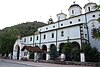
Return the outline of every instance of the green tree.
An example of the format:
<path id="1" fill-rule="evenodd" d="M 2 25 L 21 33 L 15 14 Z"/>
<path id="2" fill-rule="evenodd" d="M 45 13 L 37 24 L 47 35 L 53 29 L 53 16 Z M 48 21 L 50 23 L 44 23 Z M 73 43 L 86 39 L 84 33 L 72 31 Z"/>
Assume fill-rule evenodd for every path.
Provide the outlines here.
<path id="1" fill-rule="evenodd" d="M 71 56 L 72 60 L 76 61 L 80 61 L 80 49 L 79 49 L 75 47 L 71 49 Z"/>
<path id="2" fill-rule="evenodd" d="M 29 55 L 29 57 L 30 59 L 34 59 L 34 52 L 30 52 Z"/>
<path id="3" fill-rule="evenodd" d="M 13 28 L 9 29 L 7 28 L 1 33 L 0 38 L 0 44 L 1 42 L 0 47 L 1 45 L 0 50 L 1 55 L 2 54 L 6 54 L 7 57 L 10 52 L 11 54 L 13 50 L 13 46 L 16 39 L 17 39 L 16 36 L 19 35 L 19 31 L 17 29 Z"/>
<path id="4" fill-rule="evenodd" d="M 85 56 L 86 62 L 98 62 L 100 58 L 100 54 L 98 50 L 96 49 L 98 48 L 93 47 L 93 48 L 88 44 L 83 44 L 82 47 L 81 51 L 85 53 Z"/>
<path id="5" fill-rule="evenodd" d="M 96 10 L 100 10 L 100 5 L 95 4 L 97 5 L 95 6 Z"/>
<path id="6" fill-rule="evenodd" d="M 56 46 L 52 46 L 52 47 L 49 54 L 50 54 L 50 58 L 53 60 L 55 60 L 56 57 L 57 59 L 57 50 Z"/>
<path id="7" fill-rule="evenodd" d="M 67 43 L 66 42 L 62 50 L 63 52 L 66 56 L 66 60 L 70 61 L 74 60 L 75 61 L 79 61 L 80 59 L 80 49 L 79 49 L 76 47 L 70 42 Z"/>
<path id="8" fill-rule="evenodd" d="M 95 33 L 94 37 L 95 39 L 99 39 L 100 41 L 100 27 L 98 28 L 96 28 L 96 32 L 93 33 Z M 99 10 L 100 12 L 100 5 L 95 4 L 97 5 L 95 6 L 96 10 Z M 99 17 L 97 20 L 100 24 L 100 14 Z"/>
<path id="9" fill-rule="evenodd" d="M 44 23 L 35 21 L 33 22 L 28 22 L 20 24 L 14 26 L 3 28 L 5 29 L 0 30 L 0 53 L 3 55 L 7 54 L 5 55 L 7 55 L 12 52 L 14 43 L 16 41 L 17 37 L 16 36 L 20 35 L 20 34 L 24 36 L 33 35 L 36 30 L 37 32 L 37 28 L 47 24 Z"/>
<path id="10" fill-rule="evenodd" d="M 71 53 L 72 47 L 70 42 L 67 43 L 66 42 L 62 50 L 62 51 L 65 55 L 66 56 L 66 60 L 70 61 L 71 59 Z"/>

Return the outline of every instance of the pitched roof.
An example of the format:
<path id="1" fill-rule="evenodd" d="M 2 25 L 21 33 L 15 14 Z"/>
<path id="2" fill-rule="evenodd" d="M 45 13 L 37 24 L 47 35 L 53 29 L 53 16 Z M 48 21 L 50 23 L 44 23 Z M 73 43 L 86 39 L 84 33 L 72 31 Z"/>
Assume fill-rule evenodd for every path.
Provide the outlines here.
<path id="1" fill-rule="evenodd" d="M 37 46 L 35 47 L 29 46 L 25 46 L 20 50 L 22 51 L 26 50 L 25 49 L 29 51 L 30 52 L 39 52 L 39 53 L 43 51 Z"/>

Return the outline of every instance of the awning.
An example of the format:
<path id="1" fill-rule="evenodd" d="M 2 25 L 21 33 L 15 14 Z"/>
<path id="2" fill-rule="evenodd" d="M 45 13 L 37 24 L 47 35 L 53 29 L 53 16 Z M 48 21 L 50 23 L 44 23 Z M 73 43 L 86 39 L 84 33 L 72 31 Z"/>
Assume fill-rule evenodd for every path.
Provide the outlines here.
<path id="1" fill-rule="evenodd" d="M 43 52 L 38 46 L 34 47 L 32 46 L 25 46 L 20 50 L 22 51 L 26 50 L 25 49 L 29 51 L 30 52 L 36 52 L 40 53 Z"/>

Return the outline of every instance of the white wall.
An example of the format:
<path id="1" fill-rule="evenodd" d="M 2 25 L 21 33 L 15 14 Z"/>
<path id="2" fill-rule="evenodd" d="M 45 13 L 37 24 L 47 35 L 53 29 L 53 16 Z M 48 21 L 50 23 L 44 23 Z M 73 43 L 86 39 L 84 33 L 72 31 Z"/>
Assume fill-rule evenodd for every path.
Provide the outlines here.
<path id="1" fill-rule="evenodd" d="M 31 36 L 23 37 L 22 40 L 24 44 L 29 45 L 33 45 L 33 38 L 34 36 L 32 34 Z M 30 41 L 30 39 L 32 36 L 32 41 Z M 26 39 L 26 41 L 23 40 Z"/>

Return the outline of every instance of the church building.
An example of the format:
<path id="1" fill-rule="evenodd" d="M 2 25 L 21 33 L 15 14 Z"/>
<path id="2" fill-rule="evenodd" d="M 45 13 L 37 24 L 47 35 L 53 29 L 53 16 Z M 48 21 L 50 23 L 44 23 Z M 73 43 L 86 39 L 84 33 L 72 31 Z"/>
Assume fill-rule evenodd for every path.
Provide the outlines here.
<path id="1" fill-rule="evenodd" d="M 69 17 L 66 16 L 68 15 L 62 12 L 56 15 L 58 19 L 56 22 L 55 21 L 54 23 L 52 18 L 49 19 L 48 24 L 39 28 L 38 29 L 34 34 L 34 35 L 29 36 L 25 37 L 20 38 L 22 39 L 17 39 L 14 45 L 13 50 L 13 59 L 17 59 L 19 60 L 24 57 L 27 57 L 25 58 L 29 59 L 29 52 L 32 51 L 34 52 L 34 59 L 42 57 L 43 60 L 48 60 L 50 59 L 50 55 L 49 52 L 54 45 L 57 49 L 57 50 L 59 53 L 60 54 L 63 52 L 61 51 L 63 47 L 67 41 L 71 42 L 79 48 L 76 49 L 81 49 L 82 44 L 86 42 L 90 44 L 91 44 L 92 47 L 96 47 L 100 52 L 100 40 L 95 39 L 93 35 L 94 31 L 94 29 L 98 28 L 100 27 L 100 23 L 96 20 L 100 17 L 100 10 L 96 10 L 95 5 L 96 7 L 96 3 L 90 2 L 86 4 L 85 4 L 84 8 L 85 12 L 83 15 L 82 10 L 83 8 L 79 5 L 75 3 L 70 6 L 68 10 L 69 14 Z M 38 48 L 35 48 L 36 47 Z"/>

